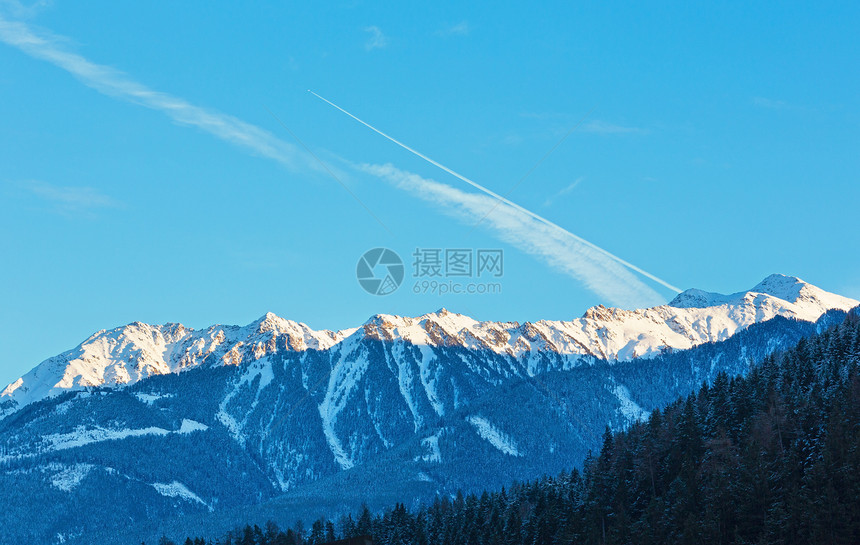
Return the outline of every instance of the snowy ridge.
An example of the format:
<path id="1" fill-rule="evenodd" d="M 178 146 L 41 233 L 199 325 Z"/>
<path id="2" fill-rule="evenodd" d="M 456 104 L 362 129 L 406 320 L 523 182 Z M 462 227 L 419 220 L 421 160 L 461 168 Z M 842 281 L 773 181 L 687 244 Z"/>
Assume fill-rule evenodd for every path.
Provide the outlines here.
<path id="1" fill-rule="evenodd" d="M 216 418 L 223 424 L 238 443 L 244 444 L 245 438 L 243 431 L 245 424 L 244 420 L 240 422 L 227 412 L 227 406 L 230 402 L 241 390 L 244 385 L 252 383 L 258 376 L 259 378 L 254 400 L 250 408 L 252 410 L 257 406 L 260 393 L 274 378 L 270 360 L 267 356 L 249 364 L 240 378 L 229 393 L 222 399 Z"/>
<path id="2" fill-rule="evenodd" d="M 105 441 L 119 440 L 131 437 L 136 437 L 148 435 L 154 435 L 163 436 L 175 433 L 180 434 L 185 434 L 197 431 L 204 431 L 208 429 L 206 425 L 192 420 L 184 419 L 179 430 L 169 430 L 157 427 L 152 427 L 137 429 L 121 429 L 115 430 L 98 427 L 89 429 L 81 425 L 71 433 L 45 435 L 43 439 L 50 444 L 51 450 L 62 450 L 79 447 L 85 445 Z"/>
<path id="3" fill-rule="evenodd" d="M 415 458 L 416 460 L 420 459 L 426 462 L 435 462 L 437 463 L 442 461 L 441 451 L 439 445 L 439 439 L 441 431 L 434 434 L 421 440 L 421 446 L 427 448 L 428 452 Z"/>
<path id="4" fill-rule="evenodd" d="M 135 346 L 157 365 L 160 357 L 177 375 L 152 378 L 127 389 L 124 385 L 79 391 L 46 400 L 0 421 L 0 452 L 10 521 L 27 519 L 24 497 L 61 498 L 48 504 L 45 519 L 84 520 L 99 529 L 105 517 L 120 526 L 137 516 L 180 517 L 225 509 L 225 515 L 277 498 L 368 498 L 377 502 L 399 489 L 414 495 L 407 500 L 416 502 L 425 494 L 450 494 L 480 482 L 499 486 L 579 464 L 599 443 L 605 425 L 617 431 L 722 375 L 743 376 L 754 362 L 842 321 L 844 313 L 829 313 L 813 322 L 769 317 L 811 318 L 826 308 L 851 306 L 855 303 L 786 277 L 772 277 L 749 292 L 725 296 L 689 291 L 669 305 L 636 311 L 595 307 L 578 320 L 534 323 L 482 322 L 443 310 L 415 318 L 376 315 L 360 328 L 332 334 L 323 339 L 342 338 L 324 350 L 303 349 L 277 332 L 287 327 L 272 315 L 243 328 L 220 328 L 225 338 L 207 356 L 192 363 L 187 347 L 202 339 L 219 338 L 218 328 L 175 335 L 182 340 L 144 346 L 143 339 L 114 338 L 116 345 Z M 649 335 L 665 335 L 670 344 L 689 327 L 688 345 L 729 334 L 728 340 L 625 362 L 596 359 L 597 350 L 623 358 L 612 346 L 621 345 L 638 354 L 655 345 Z M 111 359 L 118 348 L 87 364 L 126 366 L 130 361 Z M 572 337 L 592 327 L 594 336 Z M 160 327 L 146 326 L 157 341 Z M 706 321 L 698 331 L 692 326 L 697 318 Z M 14 400 L 6 398 L 0 405 L 7 410 Z M 386 480 L 378 479 L 379 469 L 386 468 Z M 135 324 L 133 335 L 147 328 Z"/>
<path id="5" fill-rule="evenodd" d="M 196 366 L 237 365 L 257 361 L 279 351 L 329 350 L 351 339 L 355 342 L 365 339 L 409 343 L 421 349 L 422 358 L 417 369 L 400 367 L 401 391 L 416 418 L 415 427 L 422 425 L 412 403 L 416 375 L 438 415 L 445 409 L 436 399 L 432 347 L 458 347 L 473 351 L 487 351 L 517 359 L 524 374 L 535 375 L 544 363 L 541 353 L 556 353 L 558 364 L 565 369 L 578 365 L 583 357 L 623 361 L 641 357 L 650 357 L 667 350 L 685 350 L 705 343 L 723 341 L 749 326 L 778 316 L 813 322 L 830 309 L 848 310 L 860 304 L 855 300 L 830 293 L 794 277 L 773 274 L 748 291 L 725 295 L 693 289 L 683 292 L 667 304 L 647 309 L 629 310 L 599 306 L 588 309 L 581 318 L 568 321 L 506 322 L 481 321 L 443 309 L 414 318 L 379 314 L 360 327 L 337 332 L 311 330 L 307 325 L 268 314 L 246 326 L 214 326 L 196 331 L 175 323 L 157 326 L 137 322 L 110 330 L 99 331 L 76 348 L 46 360 L 0 392 L 0 419 L 28 403 L 67 391 L 94 386 L 124 386 L 156 374 L 177 373 Z M 331 433 L 343 400 L 364 371 L 364 361 L 341 361 L 333 372 L 320 413 Z M 333 434 L 331 445 L 341 465 L 349 465 L 349 458 Z M 249 372 L 249 379 L 261 374 L 261 390 L 271 376 L 265 365 Z M 239 434 L 239 423 L 230 422 L 225 412 L 225 424 Z M 150 403 L 156 399 L 141 397 L 142 401 Z"/>
<path id="6" fill-rule="evenodd" d="M 73 490 L 88 476 L 90 472 L 95 466 L 88 464 L 80 464 L 69 465 L 65 466 L 58 464 L 50 468 L 55 467 L 59 469 L 51 478 L 51 485 L 64 492 L 69 492 Z"/>
<path id="7" fill-rule="evenodd" d="M 366 337 L 386 341 L 404 340 L 419 346 L 456 346 L 472 350 L 489 350 L 496 353 L 526 359 L 535 352 L 547 351 L 570 356 L 589 356 L 620 361 L 658 354 L 667 349 L 687 349 L 705 343 L 722 341 L 748 326 L 779 316 L 813 322 L 830 309 L 848 310 L 858 305 L 858 301 L 827 292 L 793 277 L 773 274 L 750 290 L 732 295 L 720 295 L 697 290 L 685 291 L 668 304 L 647 309 L 629 310 L 599 306 L 588 309 L 583 317 L 569 321 L 505 322 L 483 322 L 442 309 L 437 312 L 414 318 L 379 314 L 367 321 L 363 327 Z"/>
<path id="8" fill-rule="evenodd" d="M 351 393 L 356 387 L 360 379 L 368 367 L 368 361 L 365 357 L 356 359 L 345 355 L 339 359 L 330 375 L 326 395 L 318 409 L 322 420 L 324 433 L 335 460 L 342 469 L 350 469 L 355 465 L 351 456 L 345 449 L 335 430 L 335 426 L 340 413 L 345 407 Z M 343 354 L 350 354 L 353 352 L 344 349 Z"/>
<path id="9" fill-rule="evenodd" d="M 617 397 L 620 403 L 619 411 L 627 421 L 632 422 L 646 419 L 650 413 L 642 408 L 633 400 L 627 387 L 617 384 L 610 391 Z"/>
<path id="10" fill-rule="evenodd" d="M 521 456 L 518 449 L 512 438 L 492 425 L 487 419 L 481 416 L 471 415 L 465 419 L 474 427 L 477 434 L 488 442 L 494 447 L 505 454 L 517 457 Z"/>
<path id="11" fill-rule="evenodd" d="M 201 499 L 198 495 L 194 493 L 183 484 L 177 481 L 174 481 L 170 483 L 155 483 L 152 485 L 158 493 L 166 497 L 177 498 L 187 501 L 201 504 L 207 507 L 210 512 L 215 510 L 211 506 Z"/>
<path id="12" fill-rule="evenodd" d="M 156 401 L 172 397 L 172 395 L 167 395 L 144 393 L 136 393 L 135 396 L 142 402 L 150 406 L 154 404 Z"/>
<path id="13" fill-rule="evenodd" d="M 99 331 L 75 348 L 44 361 L 22 377 L 7 386 L 0 394 L 0 404 L 11 400 L 12 409 L 0 409 L 0 418 L 31 402 L 64 392 L 94 386 L 121 386 L 135 383 L 152 375 L 172 373 L 199 366 L 237 365 L 258 359 L 281 350 L 301 351 L 309 349 L 326 350 L 342 340 L 342 334 L 329 331 L 314 331 L 304 324 L 283 319 L 272 313 L 268 314 L 244 327 L 218 325 L 195 331 L 180 324 L 151 325 L 137 322 L 109 330 Z"/>

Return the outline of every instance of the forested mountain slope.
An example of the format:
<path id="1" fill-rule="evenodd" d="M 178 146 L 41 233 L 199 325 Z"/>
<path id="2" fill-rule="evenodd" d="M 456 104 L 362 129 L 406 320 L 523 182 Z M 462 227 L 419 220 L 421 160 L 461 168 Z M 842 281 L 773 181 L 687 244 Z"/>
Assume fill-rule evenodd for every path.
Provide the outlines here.
<path id="1" fill-rule="evenodd" d="M 725 296 L 690 290 L 667 306 L 637 311 L 595 308 L 578 322 L 507 324 L 475 321 L 446 311 L 415 318 L 377 317 L 353 332 L 316 332 L 270 315 L 244 328 L 215 327 L 191 333 L 178 326 L 155 328 L 139 324 L 97 334 L 70 353 L 41 365 L 9 392 L 6 417 L 0 420 L 0 479 L 9 500 L 0 517 L 11 541 L 36 536 L 49 542 L 108 542 L 133 535 L 149 541 L 161 528 L 198 528 L 213 533 L 245 520 L 305 518 L 354 510 L 365 502 L 375 509 L 398 500 L 412 505 L 440 495 L 499 487 L 582 464 L 589 450 L 599 448 L 604 427 L 621 430 L 724 373 L 731 377 L 747 372 L 751 363 L 843 320 L 848 301 L 790 277 L 772 276 L 756 288 L 766 290 Z M 626 346 L 607 360 L 580 349 L 574 333 L 590 335 L 595 347 Z M 663 330 L 693 337 L 693 348 L 679 349 L 655 341 Z M 109 376 L 129 380 L 85 387 L 78 379 Z M 619 357 L 646 346 L 662 348 L 637 357 Z M 33 521 L 27 528 L 12 523 L 26 518 Z"/>
<path id="2" fill-rule="evenodd" d="M 532 545 L 583 544 L 697 544 L 702 543 L 857 544 L 860 540 L 860 318 L 855 312 L 840 326 L 799 342 L 794 348 L 765 358 L 744 377 L 731 378 L 721 371 L 714 381 L 621 432 L 604 431 L 600 453 L 585 460 L 583 468 L 490 492 L 440 497 L 424 507 L 410 509 L 399 503 L 374 517 L 367 509 L 345 517 L 317 520 L 306 530 L 302 524 L 281 532 L 275 524 L 227 533 L 220 543 L 242 545 L 316 545 L 333 537 L 346 537 L 370 533 L 378 545 L 469 545 L 476 544 Z"/>

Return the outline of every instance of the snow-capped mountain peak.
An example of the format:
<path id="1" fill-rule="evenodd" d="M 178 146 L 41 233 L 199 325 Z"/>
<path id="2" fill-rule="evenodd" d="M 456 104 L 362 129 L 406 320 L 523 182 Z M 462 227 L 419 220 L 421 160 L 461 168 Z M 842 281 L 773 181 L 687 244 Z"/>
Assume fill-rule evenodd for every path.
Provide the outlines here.
<path id="1" fill-rule="evenodd" d="M 0 416 L 33 401 L 65 391 L 92 386 L 128 385 L 153 375 L 179 372 L 185 369 L 200 366 L 235 365 L 255 360 L 280 350 L 304 351 L 308 349 L 327 350 L 342 340 L 342 334 L 326 330 L 314 331 L 305 324 L 283 319 L 272 313 L 267 314 L 244 327 L 215 325 L 197 331 L 176 323 L 153 325 L 137 322 L 111 329 L 97 332 L 73 349 L 48 359 L 8 386 L 0 394 Z"/>
<path id="2" fill-rule="evenodd" d="M 855 300 L 825 291 L 796 277 L 779 274 L 772 274 L 749 290 L 728 295 L 703 291 L 698 289 L 689 289 L 676 296 L 667 306 L 678 308 L 705 308 L 729 304 L 737 304 L 746 298 L 753 297 L 757 294 L 763 294 L 798 306 L 796 310 L 803 314 L 807 312 L 817 312 L 821 309 L 840 308 L 850 307 L 857 304 Z"/>
<path id="3" fill-rule="evenodd" d="M 705 308 L 727 303 L 731 300 L 732 296 L 728 296 L 721 294 L 692 288 L 682 292 L 669 302 L 668 306 L 679 308 Z"/>
<path id="4" fill-rule="evenodd" d="M 764 293 L 791 302 L 795 302 L 804 294 L 815 296 L 827 295 L 827 292 L 805 282 L 797 277 L 778 274 L 771 274 L 749 291 L 760 293 Z"/>
<path id="5" fill-rule="evenodd" d="M 534 361 L 550 353 L 559 366 L 567 368 L 586 358 L 621 360 L 653 356 L 667 349 L 684 350 L 708 342 L 722 341 L 754 323 L 766 321 L 778 316 L 813 322 L 830 309 L 848 310 L 858 305 L 858 301 L 833 294 L 791 276 L 771 275 L 748 291 L 726 295 L 690 288 L 665 305 L 635 311 L 597 305 L 587 310 L 581 318 L 568 321 L 506 322 L 481 321 L 443 308 L 416 318 L 377 313 L 360 327 L 338 331 L 314 330 L 305 324 L 285 319 L 270 312 L 246 326 L 212 326 L 197 331 L 175 323 L 156 325 L 135 322 L 121 327 L 97 332 L 74 349 L 48 359 L 0 391 L 0 418 L 28 403 L 69 390 L 93 386 L 123 386 L 156 374 L 175 373 L 198 366 L 241 365 L 280 351 L 330 350 L 348 338 L 357 343 L 364 339 L 405 343 L 432 348 L 425 357 L 433 358 L 432 347 L 457 347 L 469 350 L 488 351 L 514 359 L 525 373 L 534 373 Z"/>

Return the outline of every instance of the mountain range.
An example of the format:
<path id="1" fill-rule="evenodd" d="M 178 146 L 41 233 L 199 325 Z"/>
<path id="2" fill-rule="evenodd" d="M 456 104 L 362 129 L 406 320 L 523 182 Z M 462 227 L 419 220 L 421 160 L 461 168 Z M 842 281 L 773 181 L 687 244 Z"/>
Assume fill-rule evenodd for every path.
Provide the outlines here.
<path id="1" fill-rule="evenodd" d="M 378 505 L 390 499 L 417 501 L 438 493 L 497 486 L 578 465 L 597 446 L 606 425 L 618 430 L 722 374 L 743 374 L 752 362 L 837 322 L 859 302 L 824 291 L 792 276 L 772 275 L 748 291 L 725 295 L 689 289 L 665 305 L 638 311 L 596 306 L 570 321 L 486 322 L 442 309 L 416 318 L 377 314 L 359 327 L 338 331 L 316 330 L 270 313 L 246 326 L 212 326 L 196 331 L 178 324 L 152 325 L 137 323 L 98 332 L 73 349 L 48 359 L 5 388 L 0 397 L 0 479 L 12 495 L 2 520 L 39 519 L 33 534 L 54 542 L 150 538 L 178 519 L 206 530 L 230 523 L 238 514 L 274 518 L 354 509 L 361 502 Z"/>
<path id="2" fill-rule="evenodd" d="M 269 313 L 245 327 L 215 325 L 196 331 L 179 324 L 150 325 L 138 322 L 96 333 L 75 348 L 46 360 L 0 392 L 1 417 L 24 405 L 58 393 L 91 387 L 129 385 L 154 375 L 180 372 L 191 368 L 246 364 L 282 352 L 342 350 L 367 338 L 430 347 L 456 346 L 473 350 L 486 350 L 518 360 L 521 364 L 511 372 L 536 374 L 541 354 L 557 354 L 556 362 L 567 368 L 592 358 L 621 361 L 725 340 L 738 331 L 777 316 L 814 322 L 829 309 L 848 310 L 859 302 L 830 293 L 795 278 L 773 274 L 752 289 L 727 296 L 695 289 L 686 290 L 666 305 L 640 310 L 625 310 L 600 306 L 589 308 L 581 318 L 569 321 L 507 322 L 483 322 L 444 310 L 414 318 L 376 314 L 359 327 L 338 331 L 316 331 L 305 325 Z"/>

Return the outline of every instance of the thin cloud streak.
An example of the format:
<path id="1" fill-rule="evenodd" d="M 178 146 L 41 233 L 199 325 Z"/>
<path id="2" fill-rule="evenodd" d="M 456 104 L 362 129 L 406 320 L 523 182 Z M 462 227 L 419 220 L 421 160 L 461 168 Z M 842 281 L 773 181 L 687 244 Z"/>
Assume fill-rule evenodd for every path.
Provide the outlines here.
<path id="1" fill-rule="evenodd" d="M 471 28 L 467 21 L 462 21 L 458 23 L 450 26 L 443 29 L 438 32 L 439 35 L 444 37 L 453 36 L 466 36 L 470 34 Z"/>
<path id="2" fill-rule="evenodd" d="M 613 305 L 634 308 L 648 307 L 666 303 L 665 299 L 641 281 L 628 269 L 602 252 L 579 240 L 560 227 L 539 222 L 523 211 L 506 203 L 496 206 L 494 213 L 485 219 L 486 226 L 501 240 L 543 261 L 551 267 L 579 281 L 588 289 Z M 447 213 L 467 224 L 472 224 L 485 213 L 488 208 L 497 204 L 497 199 L 487 195 L 466 192 L 446 184 L 431 180 L 397 168 L 390 164 L 382 165 L 365 164 L 357 166 L 360 170 L 388 181 L 396 187 L 422 199 L 440 206 Z"/>
<path id="3" fill-rule="evenodd" d="M 388 44 L 388 38 L 383 33 L 379 27 L 375 26 L 369 26 L 364 29 L 365 31 L 370 33 L 371 35 L 370 39 L 365 44 L 365 49 L 369 51 L 386 47 Z"/>
<path id="4" fill-rule="evenodd" d="M 69 213 L 90 212 L 96 209 L 109 208 L 119 208 L 124 207 L 122 203 L 92 187 L 60 186 L 39 181 L 32 180 L 20 183 L 22 188 L 39 198 L 54 205 L 59 212 Z"/>
<path id="5" fill-rule="evenodd" d="M 3 8 L 18 18 L 31 18 L 49 6 L 53 3 L 51 0 L 39 0 L 27 6 L 18 0 L 0 0 L 0 8 Z"/>
<path id="6" fill-rule="evenodd" d="M 0 41 L 16 48 L 33 57 L 49 62 L 73 75 L 86 85 L 106 95 L 160 111 L 179 124 L 197 127 L 223 140 L 243 148 L 255 154 L 272 159 L 293 171 L 302 168 L 319 169 L 305 154 L 266 131 L 232 116 L 193 105 L 182 99 L 168 94 L 155 91 L 131 79 L 123 73 L 111 67 L 94 63 L 79 55 L 66 50 L 62 45 L 60 39 L 44 32 L 36 33 L 27 24 L 7 20 L 0 16 Z"/>
<path id="7" fill-rule="evenodd" d="M 623 134 L 637 134 L 642 135 L 649 134 L 651 131 L 645 128 L 622 125 L 598 119 L 594 119 L 580 126 L 579 131 L 602 135 Z M 571 118 L 570 114 L 555 112 L 521 112 L 519 117 L 540 121 L 553 121 L 566 120 Z"/>
<path id="8" fill-rule="evenodd" d="M 610 134 L 647 134 L 649 131 L 645 129 L 634 127 L 630 127 L 614 124 L 599 120 L 594 120 L 582 126 L 581 131 L 607 135 Z"/>
<path id="9" fill-rule="evenodd" d="M 771 99 L 763 97 L 753 97 L 753 105 L 764 108 L 779 110 L 789 108 L 789 105 L 786 101 L 780 100 Z"/>
<path id="10" fill-rule="evenodd" d="M 575 189 L 584 179 L 584 177 L 579 177 L 571 183 L 566 186 L 552 196 L 545 200 L 544 206 L 551 206 L 556 199 L 569 193 Z"/>
<path id="11" fill-rule="evenodd" d="M 562 233 L 579 244 L 603 255 L 607 259 L 615 262 L 652 280 L 677 293 L 681 290 L 656 276 L 617 256 L 562 228 L 545 218 L 488 189 L 480 184 L 464 176 L 390 136 L 325 98 L 312 91 L 308 90 L 313 95 L 385 138 L 451 175 L 457 178 L 492 198 L 495 204 L 484 210 L 483 216 L 479 218 L 478 224 L 500 205 L 504 204 L 513 209 L 552 229 L 553 231 Z M 635 281 L 640 282 L 631 275 Z"/>
<path id="12" fill-rule="evenodd" d="M 63 49 L 59 38 L 46 33 L 37 33 L 24 23 L 9 21 L 0 16 L 0 40 L 36 58 L 45 60 L 69 72 L 85 84 L 107 95 L 163 112 L 178 123 L 199 128 L 257 155 L 269 158 L 291 169 L 321 170 L 308 155 L 264 130 L 228 115 L 195 106 L 180 98 L 152 90 L 110 67 L 93 63 L 81 56 Z M 539 257 L 551 266 L 581 281 L 585 287 L 616 305 L 642 306 L 661 303 L 664 299 L 633 275 L 624 265 L 631 266 L 546 220 L 538 221 L 535 214 L 505 200 L 488 220 L 488 225 L 498 237 L 532 255 Z M 473 222 L 497 203 L 498 196 L 468 193 L 438 182 L 427 180 L 389 165 L 362 165 L 359 170 L 374 174 L 423 199 L 442 205 L 445 210 Z M 73 202 L 84 197 L 43 189 L 58 199 Z M 91 204 L 99 202 L 99 197 L 90 194 Z M 483 191 L 489 191 L 469 180 L 470 184 Z"/>

